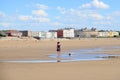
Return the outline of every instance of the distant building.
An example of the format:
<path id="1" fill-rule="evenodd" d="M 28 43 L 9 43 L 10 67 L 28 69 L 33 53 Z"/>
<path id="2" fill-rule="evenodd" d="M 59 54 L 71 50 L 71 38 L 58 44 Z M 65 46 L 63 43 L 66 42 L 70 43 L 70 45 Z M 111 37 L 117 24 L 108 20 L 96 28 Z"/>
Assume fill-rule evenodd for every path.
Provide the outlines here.
<path id="1" fill-rule="evenodd" d="M 98 36 L 98 32 L 96 31 L 82 31 L 84 32 L 80 32 L 80 37 L 97 37 Z"/>
<path id="2" fill-rule="evenodd" d="M 6 37 L 8 35 L 4 32 L 6 31 L 0 31 L 0 36 L 2 37 Z"/>
<path id="3" fill-rule="evenodd" d="M 31 37 L 39 37 L 39 33 L 41 32 L 35 31 L 31 31 Z"/>
<path id="4" fill-rule="evenodd" d="M 45 39 L 46 37 L 46 32 L 42 31 L 40 31 L 39 34 L 38 38 L 39 37 L 41 39 Z"/>
<path id="5" fill-rule="evenodd" d="M 83 38 L 90 37 L 97 37 L 98 35 L 98 30 L 97 32 L 96 28 L 86 29 L 88 28 L 83 28 L 79 30 L 75 30 L 75 37 L 79 37 Z"/>
<path id="6" fill-rule="evenodd" d="M 57 30 L 57 37 L 59 38 L 63 38 L 63 30 L 61 29 L 62 30 Z"/>
<path id="7" fill-rule="evenodd" d="M 22 35 L 22 33 L 16 30 L 6 30 L 6 32 L 5 32 L 8 36 L 15 37 L 21 37 Z"/>
<path id="8" fill-rule="evenodd" d="M 110 31 L 109 34 L 110 37 L 118 37 L 119 36 L 119 32 L 114 31 Z"/>
<path id="9" fill-rule="evenodd" d="M 107 32 L 98 32 L 98 37 L 109 37 L 109 33 Z"/>
<path id="10" fill-rule="evenodd" d="M 104 32 L 100 31 L 102 32 L 98 32 L 98 37 L 118 37 L 119 36 L 119 32 L 113 31 L 102 31 Z"/>
<path id="11" fill-rule="evenodd" d="M 37 31 L 21 31 L 23 35 L 23 36 L 28 37 L 33 37 L 39 39 L 53 39 L 57 38 L 57 32 L 51 32 Z"/>
<path id="12" fill-rule="evenodd" d="M 49 39 L 56 39 L 57 37 L 57 32 L 46 32 L 46 38 Z"/>
<path id="13" fill-rule="evenodd" d="M 24 31 L 20 31 L 22 34 L 22 36 L 27 37 L 32 37 L 32 31 L 26 31 L 28 30 Z"/>
<path id="14" fill-rule="evenodd" d="M 46 32 L 42 31 L 38 32 L 40 31 L 20 31 L 22 32 L 22 36 L 27 37 L 34 37 L 40 39 L 41 38 L 45 38 L 46 36 Z"/>
<path id="15" fill-rule="evenodd" d="M 76 31 L 72 28 L 68 29 L 70 28 L 66 29 L 64 29 L 63 32 L 63 37 L 66 38 L 74 38 L 75 37 L 75 33 L 73 32 Z"/>
<path id="16" fill-rule="evenodd" d="M 74 38 L 75 36 L 74 30 L 75 31 L 73 28 L 66 28 L 64 29 L 57 30 L 57 34 L 58 38 Z"/>
<path id="17" fill-rule="evenodd" d="M 6 36 L 21 37 L 21 36 L 28 37 L 33 37 L 39 39 L 49 39 L 64 38 L 72 38 L 77 37 L 82 38 L 97 37 L 116 37 L 120 36 L 120 32 L 113 31 L 109 31 L 101 30 L 99 31 L 95 28 L 88 29 L 86 28 L 79 29 L 69 28 L 65 28 L 63 29 L 53 30 L 49 30 L 49 32 L 39 31 L 30 31 L 26 30 L 24 31 L 10 30 L 6 30 L 0 31 L 0 36 L 3 36 L 1 37 Z"/>

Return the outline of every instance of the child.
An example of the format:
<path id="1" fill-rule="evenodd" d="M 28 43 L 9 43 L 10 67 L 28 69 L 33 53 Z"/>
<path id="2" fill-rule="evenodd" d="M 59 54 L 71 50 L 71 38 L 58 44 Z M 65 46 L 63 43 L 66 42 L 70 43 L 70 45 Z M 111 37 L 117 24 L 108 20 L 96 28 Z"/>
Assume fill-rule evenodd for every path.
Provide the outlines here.
<path id="1" fill-rule="evenodd" d="M 61 50 L 61 46 L 60 42 L 57 42 L 57 50 L 58 58 L 57 62 L 60 62 Z"/>

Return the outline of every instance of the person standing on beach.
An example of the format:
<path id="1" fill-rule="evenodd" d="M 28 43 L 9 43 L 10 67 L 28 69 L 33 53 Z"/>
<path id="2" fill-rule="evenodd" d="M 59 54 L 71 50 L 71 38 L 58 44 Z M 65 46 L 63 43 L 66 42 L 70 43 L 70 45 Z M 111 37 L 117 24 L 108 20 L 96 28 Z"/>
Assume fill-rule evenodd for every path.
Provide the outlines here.
<path id="1" fill-rule="evenodd" d="M 60 62 L 61 52 L 61 46 L 60 42 L 57 42 L 57 54 L 58 54 L 57 58 L 57 62 Z"/>

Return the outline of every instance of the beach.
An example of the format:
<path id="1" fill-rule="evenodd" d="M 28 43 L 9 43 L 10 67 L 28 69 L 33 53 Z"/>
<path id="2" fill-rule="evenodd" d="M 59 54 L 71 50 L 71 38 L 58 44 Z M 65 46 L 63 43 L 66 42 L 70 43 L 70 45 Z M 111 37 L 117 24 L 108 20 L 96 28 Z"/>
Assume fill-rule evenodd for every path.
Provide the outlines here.
<path id="1" fill-rule="evenodd" d="M 45 63 L 21 63 L 13 62 L 15 63 L 5 62 L 0 62 L 0 80 L 120 80 L 120 58 L 110 58 L 112 59 L 104 60 L 85 61 L 67 62 L 61 62 L 49 63 L 51 62 Z M 49 60 L 52 59 L 47 56 L 51 54 L 56 54 L 56 45 L 57 41 L 60 41 L 61 42 L 62 52 L 71 52 L 72 50 L 81 49 L 94 48 L 116 46 L 120 46 L 120 39 L 118 38 L 84 38 L 80 39 L 74 39 L 66 40 L 68 39 L 62 40 L 64 39 L 48 40 L 4 40 L 0 40 L 0 60 L 26 60 L 30 59 L 34 60 L 38 59 L 45 60 Z M 99 53 L 114 54 L 120 54 L 120 49 L 110 49 L 106 51 L 102 51 Z"/>

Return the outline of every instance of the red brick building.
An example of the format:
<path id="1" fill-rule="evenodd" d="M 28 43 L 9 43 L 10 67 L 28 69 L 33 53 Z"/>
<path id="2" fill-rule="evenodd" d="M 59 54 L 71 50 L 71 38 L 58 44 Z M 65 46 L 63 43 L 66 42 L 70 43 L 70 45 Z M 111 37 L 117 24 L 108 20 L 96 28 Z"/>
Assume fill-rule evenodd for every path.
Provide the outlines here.
<path id="1" fill-rule="evenodd" d="M 22 35 L 22 33 L 16 30 L 7 30 L 6 33 L 8 36 L 15 37 L 21 37 Z"/>
<path id="2" fill-rule="evenodd" d="M 57 30 L 57 37 L 59 38 L 63 38 L 63 30 Z"/>

